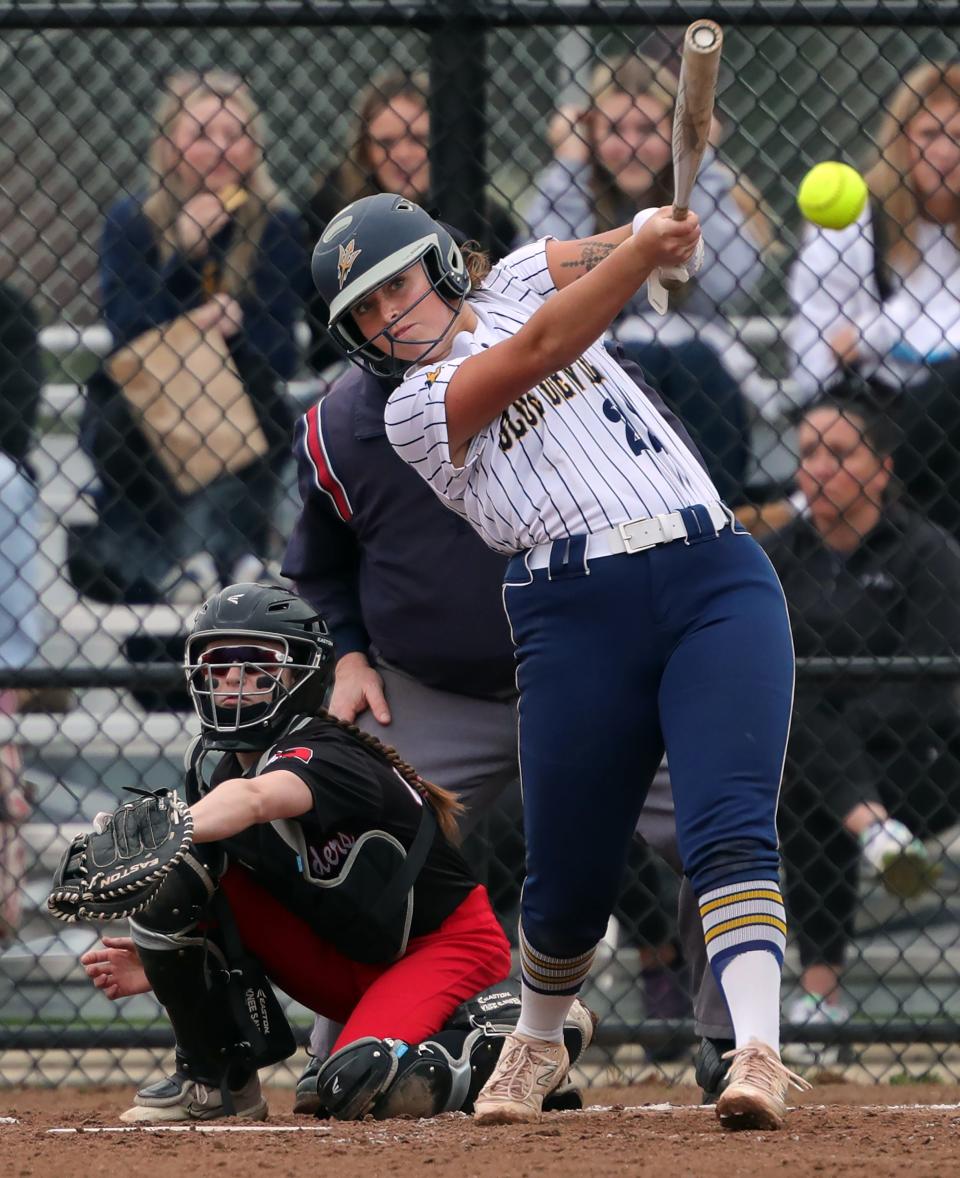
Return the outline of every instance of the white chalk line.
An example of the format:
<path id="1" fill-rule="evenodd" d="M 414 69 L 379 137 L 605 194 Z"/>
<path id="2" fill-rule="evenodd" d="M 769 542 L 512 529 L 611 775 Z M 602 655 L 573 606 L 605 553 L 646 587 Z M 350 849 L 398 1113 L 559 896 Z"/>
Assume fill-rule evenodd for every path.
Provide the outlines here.
<path id="1" fill-rule="evenodd" d="M 847 1105 L 839 1102 L 831 1105 L 817 1105 L 807 1104 L 787 1108 L 788 1113 L 809 1109 L 820 1111 L 828 1111 L 842 1108 L 848 1111 L 856 1111 L 876 1113 L 889 1112 L 913 1112 L 924 1111 L 955 1112 L 960 1111 L 960 1103 L 936 1104 L 911 1104 Z M 715 1105 L 676 1105 L 669 1103 L 661 1103 L 641 1106 L 591 1106 L 579 1112 L 585 1113 L 618 1111 L 632 1114 L 686 1111 L 714 1113 Z"/>

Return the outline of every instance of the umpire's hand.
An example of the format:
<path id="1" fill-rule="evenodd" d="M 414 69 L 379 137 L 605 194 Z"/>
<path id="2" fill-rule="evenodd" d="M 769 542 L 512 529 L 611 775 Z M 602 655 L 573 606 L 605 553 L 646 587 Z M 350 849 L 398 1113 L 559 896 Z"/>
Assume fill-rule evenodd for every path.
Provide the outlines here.
<path id="1" fill-rule="evenodd" d="M 370 664 L 366 656 L 360 652 L 352 652 L 343 656 L 337 663 L 333 690 L 330 701 L 329 710 L 335 717 L 348 723 L 354 723 L 361 714 L 369 708 L 375 719 L 382 725 L 391 723 L 391 714 L 386 701 L 382 677 Z"/>

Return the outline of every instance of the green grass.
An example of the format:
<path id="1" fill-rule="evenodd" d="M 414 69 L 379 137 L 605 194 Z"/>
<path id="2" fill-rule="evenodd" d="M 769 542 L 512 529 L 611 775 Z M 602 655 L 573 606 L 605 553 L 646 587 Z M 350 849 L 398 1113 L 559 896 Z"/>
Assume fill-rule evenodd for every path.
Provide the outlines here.
<path id="1" fill-rule="evenodd" d="M 929 1084 L 942 1085 L 946 1082 L 940 1073 L 933 1070 L 914 1075 L 905 1071 L 892 1075 L 887 1082 L 892 1086 L 923 1085 Z"/>

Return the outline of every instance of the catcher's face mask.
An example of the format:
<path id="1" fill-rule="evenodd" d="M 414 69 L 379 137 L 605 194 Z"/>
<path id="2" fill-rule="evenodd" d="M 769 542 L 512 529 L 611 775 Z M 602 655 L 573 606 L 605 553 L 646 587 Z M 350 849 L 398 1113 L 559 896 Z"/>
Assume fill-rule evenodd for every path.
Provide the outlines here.
<path id="1" fill-rule="evenodd" d="M 186 667 L 189 693 L 206 736 L 225 738 L 241 735 L 254 739 L 251 747 L 267 747 L 273 736 L 288 724 L 299 703 L 298 695 L 304 685 L 317 671 L 316 663 L 306 651 L 300 652 L 294 648 L 308 645 L 270 635 L 246 632 L 241 635 L 193 636 L 187 642 Z M 308 661 L 298 661 L 301 653 Z"/>

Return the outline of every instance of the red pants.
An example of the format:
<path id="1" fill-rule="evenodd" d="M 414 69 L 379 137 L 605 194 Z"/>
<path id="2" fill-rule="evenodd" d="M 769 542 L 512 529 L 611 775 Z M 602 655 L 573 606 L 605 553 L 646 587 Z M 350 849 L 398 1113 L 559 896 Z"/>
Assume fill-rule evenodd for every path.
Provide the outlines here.
<path id="1" fill-rule="evenodd" d="M 333 1050 L 365 1036 L 397 1038 L 414 1045 L 440 1030 L 459 1003 L 508 976 L 511 962 L 508 942 L 494 915 L 485 888 L 478 885 L 436 931 L 410 940 L 404 957 L 391 964 L 371 965 L 354 962 L 312 931 L 305 922 L 287 910 L 243 869 L 232 865 L 221 881 L 245 947 L 258 958 L 271 981 L 302 1005 L 345 1026 Z"/>

